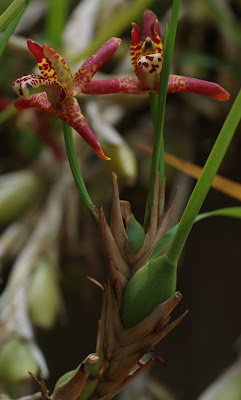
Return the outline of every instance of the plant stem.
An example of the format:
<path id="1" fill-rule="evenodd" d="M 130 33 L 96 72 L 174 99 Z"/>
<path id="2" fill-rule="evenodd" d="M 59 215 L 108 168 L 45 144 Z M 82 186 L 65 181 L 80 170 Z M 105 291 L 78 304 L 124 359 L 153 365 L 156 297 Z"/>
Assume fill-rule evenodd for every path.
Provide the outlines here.
<path id="1" fill-rule="evenodd" d="M 76 185 L 79 191 L 81 197 L 85 206 L 90 214 L 92 215 L 91 210 L 92 201 L 87 191 L 81 172 L 79 166 L 75 149 L 73 139 L 72 133 L 72 129 L 67 123 L 63 122 L 64 136 L 66 150 L 70 166 Z"/>
<path id="2" fill-rule="evenodd" d="M 163 131 L 165 115 L 165 110 L 169 76 L 171 67 L 173 51 L 175 40 L 179 12 L 181 0 L 174 0 L 173 5 L 169 29 L 166 26 L 164 45 L 163 51 L 164 57 L 163 65 L 160 79 L 159 92 L 157 96 L 151 92 L 149 96 L 153 122 L 154 132 L 154 141 L 150 176 L 148 193 L 145 213 L 144 224 L 146 223 L 150 215 L 153 201 L 153 194 L 156 171 L 160 172 L 160 180 L 159 185 L 161 186 L 165 176 L 164 161 L 164 148 Z"/>
<path id="3" fill-rule="evenodd" d="M 238 124 L 241 118 L 241 89 L 229 113 L 217 139 L 209 156 L 204 167 L 199 179 L 196 184 L 179 224 L 177 231 L 166 254 L 169 259 L 173 262 L 177 262 L 184 246 L 195 219 L 200 209 L 211 186 L 213 180 L 223 159 Z"/>

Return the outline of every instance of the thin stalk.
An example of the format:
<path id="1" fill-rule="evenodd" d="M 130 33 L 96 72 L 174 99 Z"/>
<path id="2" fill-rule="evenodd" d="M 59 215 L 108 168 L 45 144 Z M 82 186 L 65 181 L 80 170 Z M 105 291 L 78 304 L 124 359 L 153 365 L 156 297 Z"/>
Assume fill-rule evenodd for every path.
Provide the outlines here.
<path id="1" fill-rule="evenodd" d="M 198 181 L 197 182 L 180 221 L 177 231 L 166 254 L 170 261 L 177 262 L 184 246 L 195 219 L 200 209 L 211 186 L 213 180 L 223 159 L 229 145 L 241 118 L 241 89 L 229 113 L 211 152 L 208 158 Z"/>
<path id="2" fill-rule="evenodd" d="M 17 25 L 21 18 L 31 1 L 32 0 L 27 0 L 24 7 L 21 10 L 16 16 L 9 24 L 3 33 L 0 39 L 0 58 L 2 54 L 10 37 L 13 33 Z"/>
<path id="3" fill-rule="evenodd" d="M 166 28 L 163 53 L 164 57 L 163 65 L 160 80 L 159 91 L 158 95 L 151 94 L 149 97 L 152 115 L 154 130 L 154 141 L 150 176 L 148 193 L 145 213 L 144 224 L 146 223 L 150 215 L 153 201 L 153 196 L 155 177 L 157 170 L 160 174 L 160 185 L 161 187 L 165 175 L 164 160 L 164 147 L 163 132 L 165 116 L 165 110 L 169 78 L 172 60 L 173 50 L 174 46 L 181 0 L 174 0 L 170 22 L 169 28 Z M 157 99 L 153 100 L 155 96 Z"/>
<path id="4" fill-rule="evenodd" d="M 84 204 L 90 214 L 92 215 L 91 210 L 92 201 L 87 191 L 81 172 L 79 166 L 75 149 L 73 139 L 72 133 L 72 129 L 67 123 L 63 122 L 64 137 L 66 149 L 67 154 L 71 170 L 77 187 Z"/>

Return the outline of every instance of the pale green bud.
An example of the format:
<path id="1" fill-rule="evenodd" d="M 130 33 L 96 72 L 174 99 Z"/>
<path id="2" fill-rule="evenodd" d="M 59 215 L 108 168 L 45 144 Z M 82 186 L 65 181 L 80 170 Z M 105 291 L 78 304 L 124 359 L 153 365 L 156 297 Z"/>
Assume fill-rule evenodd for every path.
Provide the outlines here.
<path id="1" fill-rule="evenodd" d="M 39 370 L 38 364 L 33 356 L 32 351 L 27 342 L 23 340 L 19 339 L 12 339 L 3 346 L 0 352 L 0 379 L 5 383 L 12 384 L 16 384 L 29 377 L 28 371 L 30 371 L 34 374 L 37 374 Z"/>
<path id="2" fill-rule="evenodd" d="M 5 223 L 13 220 L 23 212 L 33 200 L 35 197 L 40 185 L 40 182 L 37 176 L 33 172 L 25 170 L 27 171 L 16 172 L 5 174 L 0 177 L 0 223 Z"/>
<path id="3" fill-rule="evenodd" d="M 42 328 L 49 329 L 53 326 L 56 320 L 58 314 L 59 308 L 59 293 L 55 273 L 52 266 L 44 259 L 40 259 L 34 271 L 30 280 L 28 288 L 28 303 L 29 313 L 32 320 L 34 324 Z"/>

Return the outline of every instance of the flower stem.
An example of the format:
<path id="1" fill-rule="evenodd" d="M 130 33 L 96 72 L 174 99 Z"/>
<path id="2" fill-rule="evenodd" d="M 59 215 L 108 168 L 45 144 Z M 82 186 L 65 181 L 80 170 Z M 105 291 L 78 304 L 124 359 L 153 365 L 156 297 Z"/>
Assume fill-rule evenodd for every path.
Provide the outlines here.
<path id="1" fill-rule="evenodd" d="M 213 180 L 223 159 L 228 147 L 235 132 L 237 126 L 241 118 L 241 89 L 229 113 L 217 139 L 209 156 L 204 167 L 199 179 L 196 184 L 179 224 L 176 233 L 166 254 L 169 259 L 173 262 L 177 262 L 184 246 L 195 219 L 200 209 L 211 186 Z"/>
<path id="2" fill-rule="evenodd" d="M 165 115 L 165 111 L 168 83 L 170 72 L 175 39 L 178 20 L 179 11 L 181 0 L 174 0 L 173 5 L 169 28 L 166 27 L 163 53 L 164 57 L 163 66 L 160 79 L 159 91 L 158 95 L 150 93 L 149 97 L 154 129 L 154 143 L 153 147 L 152 160 L 148 193 L 145 213 L 144 224 L 146 223 L 150 215 L 153 201 L 153 196 L 155 177 L 157 170 L 160 174 L 160 187 L 164 179 L 165 172 L 164 165 L 164 148 L 163 131 Z"/>
<path id="3" fill-rule="evenodd" d="M 71 170 L 77 187 L 84 204 L 90 214 L 92 215 L 91 210 L 92 201 L 87 191 L 81 172 L 79 166 L 75 149 L 73 139 L 72 133 L 72 129 L 67 123 L 63 122 L 64 137 L 66 149 L 67 154 Z"/>

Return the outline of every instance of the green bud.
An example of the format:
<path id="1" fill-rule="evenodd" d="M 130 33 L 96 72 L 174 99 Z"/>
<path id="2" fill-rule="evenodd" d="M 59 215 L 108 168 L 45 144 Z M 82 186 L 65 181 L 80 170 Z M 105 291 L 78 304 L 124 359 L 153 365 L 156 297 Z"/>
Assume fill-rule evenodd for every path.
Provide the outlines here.
<path id="1" fill-rule="evenodd" d="M 39 187 L 40 182 L 38 178 L 33 172 L 29 171 L 20 171 L 22 172 L 17 172 L 5 174 L 0 177 L 0 223 L 5 223 L 13 220 L 23 212 L 32 201 L 36 194 Z"/>
<path id="2" fill-rule="evenodd" d="M 98 383 L 99 379 L 91 379 L 91 377 L 95 377 L 99 374 L 101 366 L 100 357 L 95 353 L 93 353 L 87 356 L 83 363 L 85 364 L 84 370 L 85 372 L 89 372 L 89 377 L 80 396 L 79 396 L 78 400 L 85 400 L 89 399 L 91 395 L 94 391 Z"/>
<path id="3" fill-rule="evenodd" d="M 143 244 L 145 239 L 145 233 L 142 226 L 141 225 L 135 218 L 133 214 L 132 213 L 130 217 L 127 221 L 127 232 L 128 241 L 131 249 L 135 254 L 139 251 Z"/>
<path id="4" fill-rule="evenodd" d="M 146 264 L 135 273 L 129 281 L 124 293 L 122 307 L 122 323 L 125 328 L 130 328 L 139 323 L 144 318 L 150 314 L 155 307 L 169 299 L 176 291 L 176 265 L 170 262 L 166 255 L 162 255 Z"/>
<path id="5" fill-rule="evenodd" d="M 76 369 L 69 371 L 60 377 L 55 386 L 55 389 L 59 386 L 64 383 L 69 379 L 73 377 L 77 371 L 81 366 L 82 365 L 84 365 L 84 371 L 89 373 L 89 377 L 79 397 L 78 396 L 78 400 L 87 400 L 91 395 L 94 391 L 98 383 L 99 378 L 91 380 L 91 377 L 94 377 L 98 375 L 100 371 L 101 366 L 100 357 L 95 353 L 91 353 L 93 354 L 88 355 L 84 361 L 80 364 L 78 366 Z"/>
<path id="6" fill-rule="evenodd" d="M 4 383 L 11 384 L 16 384 L 29 377 L 28 371 L 30 371 L 34 374 L 38 373 L 39 369 L 38 365 L 32 354 L 32 352 L 27 342 L 23 340 L 19 339 L 12 339 L 3 346 L 0 352 L 0 378 Z"/>
<path id="7" fill-rule="evenodd" d="M 81 365 L 80 363 L 77 368 L 74 370 L 69 371 L 64 374 L 60 377 L 56 383 L 55 388 L 55 389 L 59 386 L 64 383 L 70 378 L 74 376 L 74 375 L 80 367 Z"/>
<path id="8" fill-rule="evenodd" d="M 51 265 L 44 259 L 40 259 L 34 271 L 29 283 L 28 290 L 28 305 L 30 316 L 34 324 L 42 328 L 49 329 L 55 324 L 56 318 L 58 314 L 59 306 L 59 295 L 58 288 L 54 271 Z"/>

